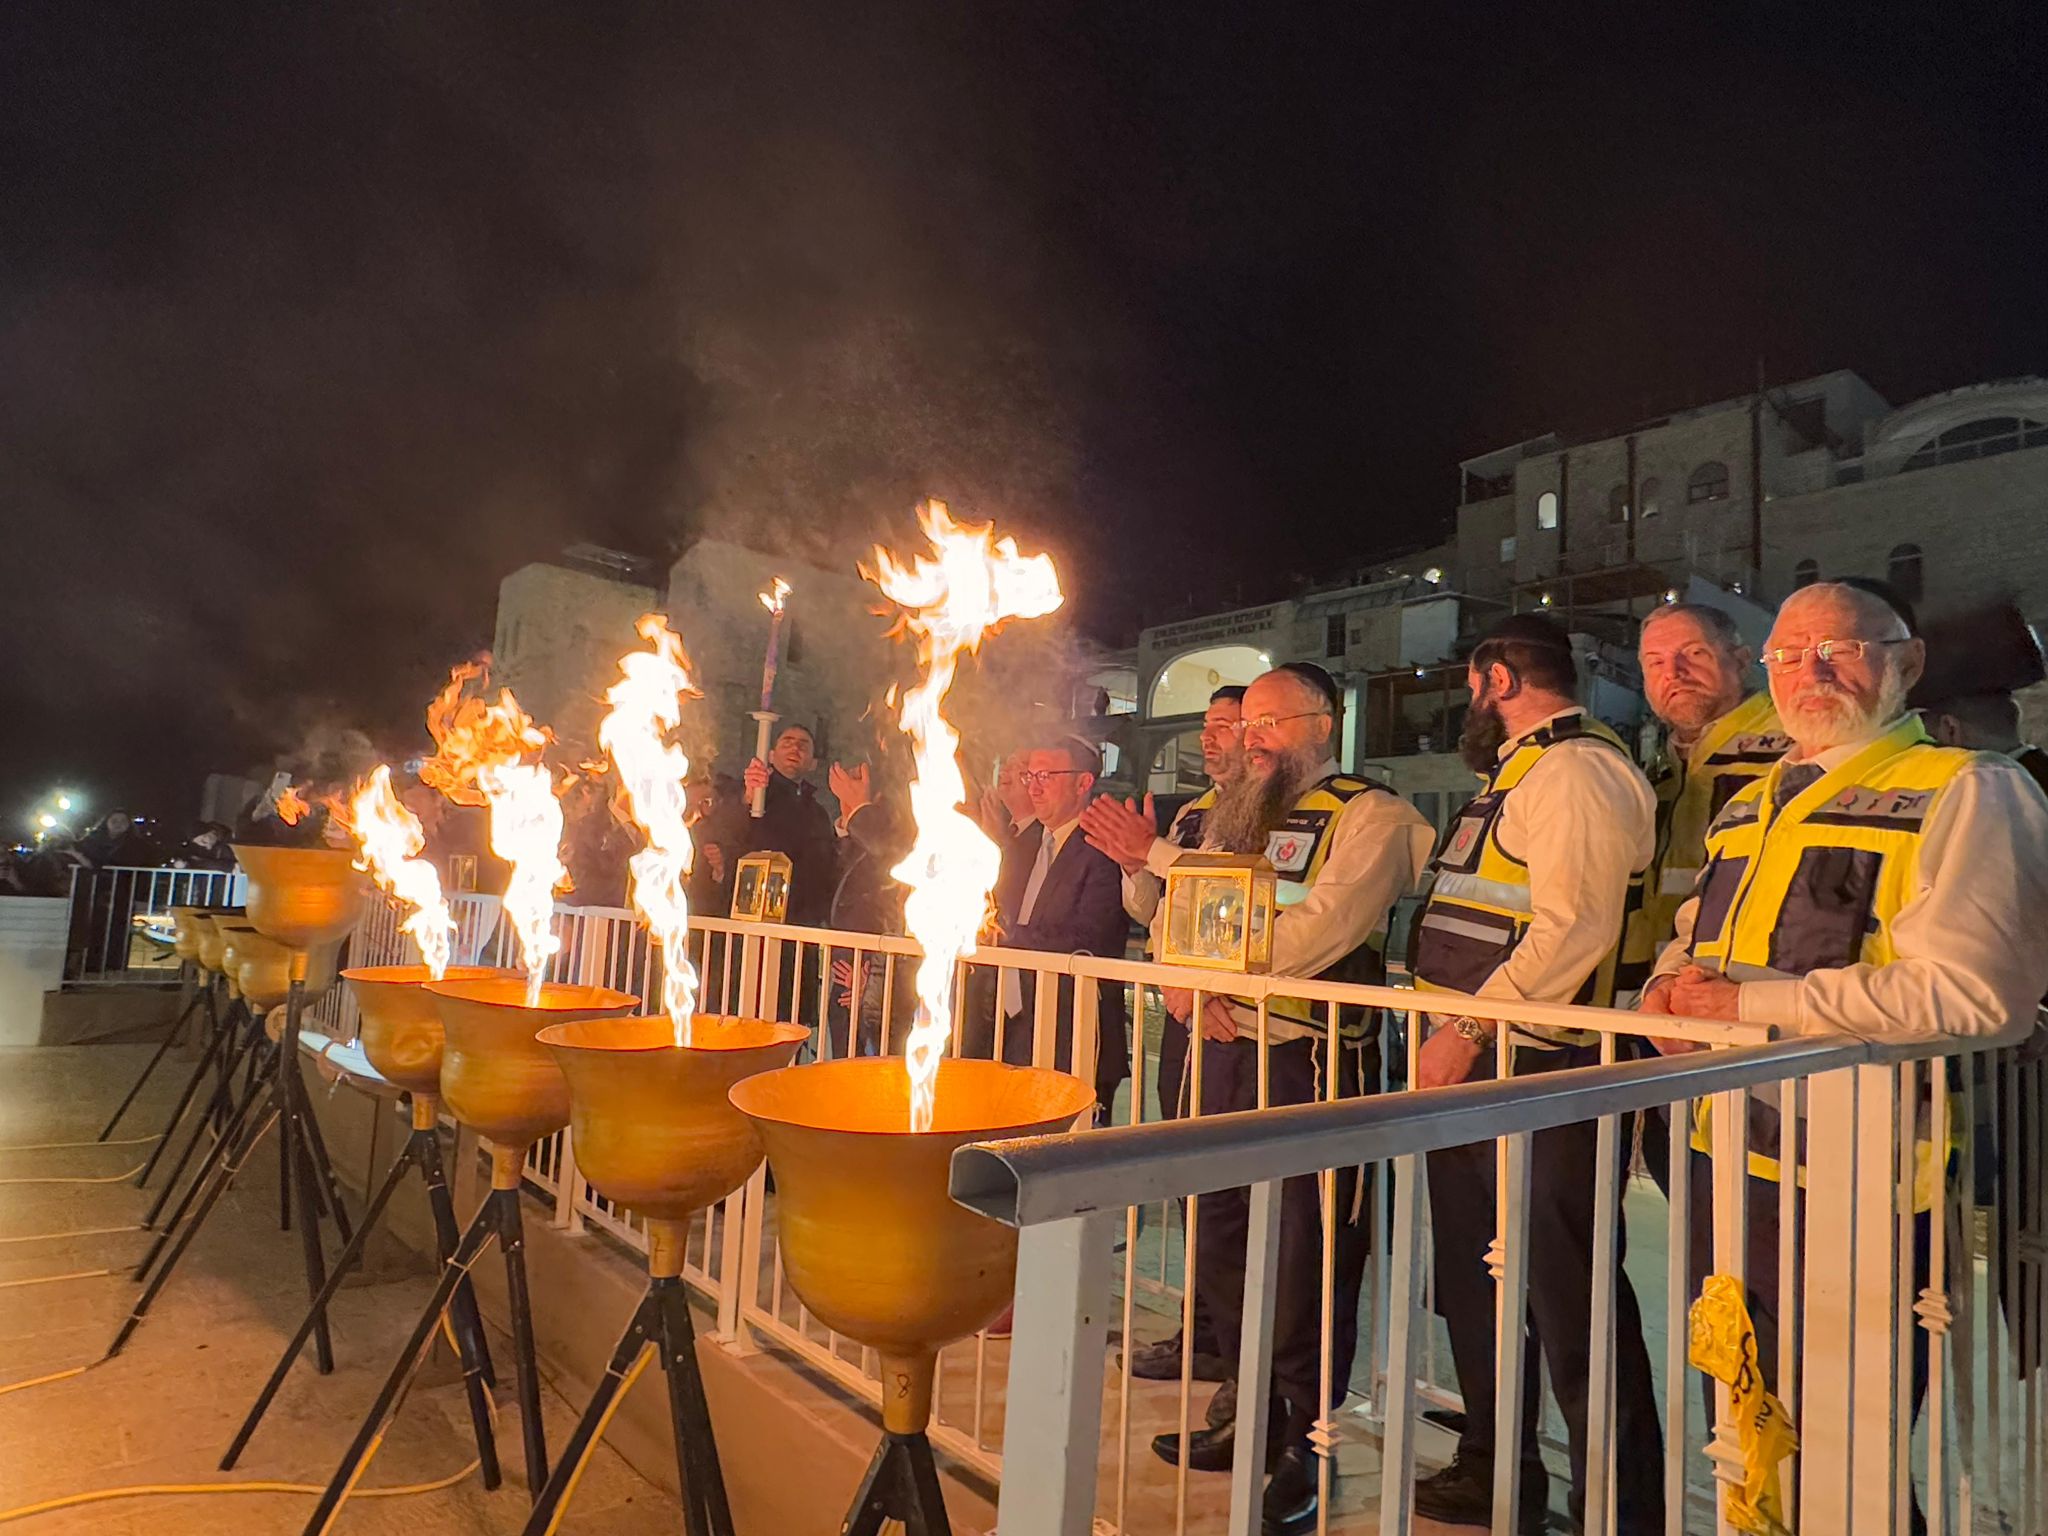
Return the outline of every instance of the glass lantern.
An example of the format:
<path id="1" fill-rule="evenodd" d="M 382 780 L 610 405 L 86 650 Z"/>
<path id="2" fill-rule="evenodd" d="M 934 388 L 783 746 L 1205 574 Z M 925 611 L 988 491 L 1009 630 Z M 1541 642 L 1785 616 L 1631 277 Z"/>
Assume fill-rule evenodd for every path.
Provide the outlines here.
<path id="1" fill-rule="evenodd" d="M 1166 924 L 1161 963 L 1260 975 L 1270 968 L 1277 874 L 1263 854 L 1185 853 L 1175 860 L 1165 875 Z"/>
<path id="2" fill-rule="evenodd" d="M 785 921 L 791 883 L 792 865 L 787 856 L 778 852 L 758 852 L 736 860 L 731 915 L 737 920 L 780 924 Z"/>

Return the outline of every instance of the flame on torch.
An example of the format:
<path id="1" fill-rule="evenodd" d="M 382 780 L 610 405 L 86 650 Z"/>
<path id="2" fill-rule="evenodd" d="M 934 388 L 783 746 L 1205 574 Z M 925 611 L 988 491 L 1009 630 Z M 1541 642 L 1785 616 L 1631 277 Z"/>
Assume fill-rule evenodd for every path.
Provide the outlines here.
<path id="1" fill-rule="evenodd" d="M 637 630 L 652 648 L 628 653 L 620 659 L 621 678 L 606 691 L 610 710 L 598 728 L 598 739 L 620 778 L 627 811 L 646 836 L 647 846 L 630 860 L 632 899 L 663 954 L 663 1005 L 672 1022 L 676 1046 L 688 1046 L 698 978 L 688 955 L 687 877 L 693 862 L 693 844 L 686 824 L 688 759 L 682 749 L 666 739 L 680 721 L 683 696 L 695 693 L 680 642 L 659 613 L 650 613 L 638 620 Z"/>
<path id="2" fill-rule="evenodd" d="M 308 802 L 293 785 L 287 784 L 276 797 L 275 808 L 279 819 L 287 826 L 295 826 L 309 814 L 311 808 Z"/>
<path id="3" fill-rule="evenodd" d="M 411 936 L 432 979 L 441 980 L 448 966 L 455 926 L 435 865 L 416 856 L 424 850 L 425 838 L 420 821 L 391 788 L 389 765 L 381 765 L 356 789 L 346 808 L 346 821 L 361 850 L 356 867 L 370 872 L 379 887 L 407 904 L 413 910 L 399 928 Z"/>
<path id="4" fill-rule="evenodd" d="M 1064 600 L 1049 556 L 1021 557 L 1013 538 L 994 541 L 992 525 L 958 525 L 942 502 L 928 501 L 920 509 L 920 524 L 934 551 L 905 564 L 889 551 L 877 547 L 874 568 L 861 573 L 904 610 L 903 625 L 916 636 L 923 675 L 903 696 L 899 726 L 911 739 L 915 773 L 909 792 L 917 834 L 911 853 L 890 873 L 911 888 L 905 906 L 905 925 L 924 951 L 917 973 L 918 1006 L 905 1051 L 911 1084 L 911 1131 L 930 1130 L 939 1060 L 951 1032 L 953 980 L 958 959 L 972 947 L 1000 866 L 1000 850 L 961 809 L 967 791 L 958 757 L 959 735 L 941 712 L 962 652 L 976 649 L 985 633 L 1009 617 L 1042 617 Z"/>
<path id="5" fill-rule="evenodd" d="M 780 615 L 784 610 L 785 600 L 793 589 L 786 580 L 778 576 L 773 579 L 770 591 L 758 594 L 760 602 L 772 615 Z"/>
<path id="6" fill-rule="evenodd" d="M 561 946 L 552 926 L 554 892 L 568 880 L 560 857 L 563 817 L 552 772 L 538 760 L 550 737 L 523 712 L 509 689 L 501 689 L 497 703 L 465 694 L 466 685 L 486 675 L 481 663 L 455 667 L 449 684 L 427 710 L 427 724 L 436 744 L 436 754 L 421 764 L 420 779 L 457 804 L 489 806 L 491 850 L 512 866 L 502 905 L 517 935 L 528 979 L 527 1004 L 537 1006 L 547 964 Z"/>

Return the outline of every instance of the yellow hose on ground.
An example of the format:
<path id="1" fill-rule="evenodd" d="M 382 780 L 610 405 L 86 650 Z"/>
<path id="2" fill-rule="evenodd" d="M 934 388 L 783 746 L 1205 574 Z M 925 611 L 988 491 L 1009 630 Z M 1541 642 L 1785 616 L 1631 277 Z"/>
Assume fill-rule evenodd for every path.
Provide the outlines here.
<path id="1" fill-rule="evenodd" d="M 282 1494 L 317 1496 L 327 1491 L 325 1485 L 265 1481 L 194 1484 L 150 1484 L 69 1494 L 0 1512 L 0 1525 L 73 1508 L 131 1498 L 229 1494 Z M 410 1496 L 442 1491 L 461 1483 L 480 1469 L 481 1459 L 474 1459 L 459 1471 L 437 1480 L 410 1485 L 350 1490 L 350 1498 L 382 1498 Z M 80 1375 L 101 1361 L 0 1388 L 0 1394 Z M 454 1348 L 453 1328 L 445 1314 L 441 1320 L 442 1333 Z M 496 1404 L 486 1396 L 494 1426 L 497 1420 Z"/>
<path id="2" fill-rule="evenodd" d="M 0 1146 L 0 1153 L 77 1149 L 99 1147 L 118 1147 L 150 1144 L 162 1139 L 162 1133 L 156 1133 L 145 1137 L 99 1141 L 95 1140 Z"/>
<path id="3" fill-rule="evenodd" d="M 123 1173 L 99 1177 L 52 1176 L 0 1179 L 0 1186 L 75 1184 L 113 1184 L 127 1181 L 142 1171 L 146 1163 L 129 1169 Z"/>

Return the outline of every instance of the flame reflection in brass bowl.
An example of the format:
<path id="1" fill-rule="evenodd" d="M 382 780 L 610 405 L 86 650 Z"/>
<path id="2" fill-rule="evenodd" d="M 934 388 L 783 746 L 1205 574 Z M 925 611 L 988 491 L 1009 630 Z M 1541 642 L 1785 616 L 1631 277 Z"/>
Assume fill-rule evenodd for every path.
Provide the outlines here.
<path id="1" fill-rule="evenodd" d="M 986 1326 L 1010 1300 L 1014 1285 L 1017 1232 L 954 1203 L 947 1191 L 953 1150 L 976 1141 L 1066 1131 L 1096 1101 L 1092 1087 L 1070 1074 L 979 1060 L 945 1059 L 939 1065 L 933 1130 L 920 1134 L 909 1132 L 909 1080 L 903 1060 L 890 1057 L 840 1060 L 766 1073 L 736 1085 L 731 1101 L 758 1125 L 776 1181 L 776 1220 L 783 1266 L 798 1296 L 824 1324 L 878 1351 L 883 1358 L 885 1427 L 897 1434 L 917 1433 L 928 1421 L 937 1350 Z"/>
<path id="2" fill-rule="evenodd" d="M 568 1124 L 570 1113 L 568 1085 L 551 1052 L 534 1038 L 546 1024 L 629 1013 L 640 1005 L 633 995 L 589 984 L 545 983 L 537 1004 L 528 1007 L 523 977 L 485 980 L 426 982 L 423 989 L 434 997 L 446 1032 L 440 1084 L 445 1102 L 455 1118 L 509 1154 Z M 513 1176 L 508 1157 L 495 1159 L 494 1182 Z"/>
<path id="3" fill-rule="evenodd" d="M 387 1081 L 417 1096 L 438 1096 L 445 1032 L 435 999 L 423 990 L 431 975 L 424 964 L 349 968 L 341 973 L 356 1001 L 360 1015 L 359 1043 L 368 1061 Z M 511 978 L 520 974 L 511 970 L 478 966 L 449 966 L 442 980 L 459 981 Z"/>

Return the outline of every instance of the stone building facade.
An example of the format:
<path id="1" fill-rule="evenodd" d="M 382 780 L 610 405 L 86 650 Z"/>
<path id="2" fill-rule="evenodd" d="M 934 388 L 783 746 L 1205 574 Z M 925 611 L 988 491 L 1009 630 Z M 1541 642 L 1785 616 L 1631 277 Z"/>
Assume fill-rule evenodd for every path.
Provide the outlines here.
<path id="1" fill-rule="evenodd" d="M 527 713 L 554 733 L 565 761 L 596 754 L 595 732 L 603 710 L 602 693 L 616 673 L 618 657 L 640 643 L 634 628 L 640 617 L 661 604 L 651 563 L 620 552 L 579 544 L 552 561 L 532 563 L 510 573 L 501 581 L 492 649 L 492 683 L 511 688 Z"/>

